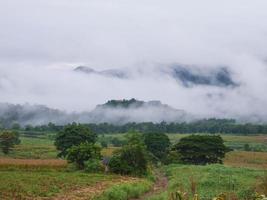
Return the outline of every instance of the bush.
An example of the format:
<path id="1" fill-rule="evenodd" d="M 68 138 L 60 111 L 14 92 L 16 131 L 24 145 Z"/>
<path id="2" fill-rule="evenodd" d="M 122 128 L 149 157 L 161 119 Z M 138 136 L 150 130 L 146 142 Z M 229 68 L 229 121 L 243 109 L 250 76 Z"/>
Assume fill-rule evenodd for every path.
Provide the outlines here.
<path id="1" fill-rule="evenodd" d="M 180 154 L 176 151 L 170 151 L 166 157 L 165 162 L 165 164 L 177 164 L 181 163 L 181 158 Z"/>
<path id="2" fill-rule="evenodd" d="M 101 148 L 98 146 L 93 144 L 87 143 L 83 143 L 77 146 L 73 146 L 66 152 L 68 152 L 67 156 L 67 160 L 70 162 L 76 163 L 76 164 L 79 169 L 83 169 L 84 167 L 84 162 L 93 159 L 100 159 L 101 157 Z"/>
<path id="3" fill-rule="evenodd" d="M 126 144 L 126 141 L 118 138 L 116 137 L 112 137 L 110 141 L 113 146 L 116 147 L 120 147 Z"/>
<path id="4" fill-rule="evenodd" d="M 1 133 L 0 134 L 0 146 L 4 154 L 8 154 L 11 149 L 14 145 L 16 145 L 20 143 L 19 136 L 20 135 L 16 132 L 12 131 L 5 131 Z"/>
<path id="5" fill-rule="evenodd" d="M 131 174 L 133 170 L 131 166 L 129 166 L 129 164 L 124 160 L 122 158 L 120 154 L 116 154 L 112 156 L 110 160 L 108 165 L 111 172 L 124 175 Z"/>
<path id="6" fill-rule="evenodd" d="M 108 143 L 107 142 L 103 140 L 103 141 L 100 142 L 100 143 L 103 148 L 107 148 L 108 147 Z"/>
<path id="7" fill-rule="evenodd" d="M 142 136 L 138 134 L 134 133 L 132 134 L 127 136 L 128 138 L 128 144 L 124 146 L 119 150 L 114 153 L 109 162 L 109 167 L 111 172 L 117 173 L 125 175 L 130 175 L 141 176 L 146 174 L 147 172 L 148 163 L 147 154 L 145 147 L 142 141 Z"/>
<path id="8" fill-rule="evenodd" d="M 101 162 L 100 160 L 96 159 L 90 159 L 92 160 L 85 161 L 84 164 L 85 167 L 84 168 L 86 172 L 93 173 L 102 172 L 104 171 L 104 167 Z"/>

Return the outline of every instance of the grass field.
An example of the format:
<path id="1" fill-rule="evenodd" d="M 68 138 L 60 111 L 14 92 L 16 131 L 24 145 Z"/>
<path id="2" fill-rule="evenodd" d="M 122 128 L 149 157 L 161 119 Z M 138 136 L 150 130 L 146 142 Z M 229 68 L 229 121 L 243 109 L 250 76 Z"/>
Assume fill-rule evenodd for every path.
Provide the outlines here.
<path id="1" fill-rule="evenodd" d="M 20 137 L 21 143 L 13 148 L 13 149 L 8 155 L 4 155 L 0 150 L 0 159 L 3 158 L 9 158 L 30 159 L 57 159 L 57 157 L 58 151 L 57 151 L 55 146 L 54 145 L 54 141 L 44 137 L 45 138 L 36 138 L 24 137 Z M 112 152 L 119 148 L 114 147 L 110 147 L 108 148 L 104 148 L 102 151 L 102 155 L 105 156 L 109 156 L 113 153 Z M 1 166 L 1 161 L 0 164 Z"/>
<path id="2" fill-rule="evenodd" d="M 267 169 L 267 152 L 256 152 L 238 151 L 234 151 L 226 154 L 226 156 L 224 160 L 224 164 L 229 166 L 242 167 L 246 167 L 260 169 Z"/>
<path id="3" fill-rule="evenodd" d="M 0 153 L 0 157 L 25 158 L 26 160 L 27 158 L 34 159 L 49 159 L 56 158 L 57 152 L 56 148 L 54 145 L 54 141 L 46 138 L 36 138 L 24 137 L 20 137 L 21 143 L 14 148 L 13 151 L 10 152 L 8 156 L 5 156 L 1 151 Z"/>
<path id="4" fill-rule="evenodd" d="M 81 188 L 92 186 L 99 182 L 113 181 L 116 182 L 116 180 L 120 178 L 119 176 L 100 174 L 90 174 L 79 172 L 72 172 L 50 171 L 34 171 L 28 172 L 18 170 L 14 171 L 0 171 L 0 199 L 8 199 L 6 200 L 15 199 L 30 199 L 48 197 L 52 197 L 56 195 L 77 190 Z"/>
<path id="5" fill-rule="evenodd" d="M 10 153 L 7 157 L 0 151 L 0 157 L 17 158 L 28 159 L 53 159 L 57 158 L 57 151 L 54 145 L 54 141 L 44 137 L 42 138 L 37 138 L 21 137 L 21 144 L 16 146 Z M 230 147 L 237 150 L 243 150 L 244 144 L 248 144 L 253 147 L 257 148 L 263 151 L 267 151 L 267 145 L 266 136 L 242 136 L 226 135 L 222 135 L 223 139 L 225 140 L 225 144 Z M 173 144 L 178 141 L 183 137 L 190 135 L 188 134 L 167 134 Z M 103 149 L 103 155 L 107 156 L 111 154 L 116 148 Z M 124 134 L 112 134 L 112 137 L 117 137 L 122 138 Z"/>
<path id="6" fill-rule="evenodd" d="M 1 169 L 6 170 L 13 170 L 17 169 L 24 170 L 34 170 L 47 169 L 52 170 L 50 169 L 58 170 L 62 170 L 66 168 L 67 166 L 67 162 L 66 160 L 58 159 L 25 159 L 5 158 L 0 158 L 0 171 Z"/>
<path id="7" fill-rule="evenodd" d="M 179 191 L 184 194 L 184 199 L 193 199 L 193 194 L 197 193 L 201 200 L 210 200 L 217 196 L 221 194 L 225 194 L 229 200 L 234 200 L 238 199 L 242 200 L 249 199 L 253 195 L 255 191 L 263 192 L 260 187 L 261 179 L 265 174 L 263 170 L 256 170 L 245 168 L 238 168 L 228 167 L 221 165 L 196 166 L 184 165 L 171 165 L 165 167 L 166 174 L 169 178 L 169 183 L 168 192 L 163 193 L 159 195 L 149 198 L 149 200 L 167 200 L 169 195 L 170 195 L 174 192 Z"/>
<path id="8" fill-rule="evenodd" d="M 127 195 L 137 196 L 147 190 L 149 183 L 143 182 L 145 180 L 102 174 L 90 174 L 82 172 L 75 172 L 67 167 L 67 162 L 57 158 L 57 151 L 52 140 L 45 137 L 41 138 L 37 138 L 21 137 L 21 144 L 16 146 L 11 153 L 7 156 L 0 153 L 0 199 L 76 199 L 77 195 L 81 199 L 90 199 L 87 194 L 93 194 L 99 199 L 116 199 L 118 198 L 127 199 Z M 181 190 L 191 194 L 194 187 L 197 193 L 201 195 L 201 200 L 209 199 L 220 193 L 225 192 L 240 199 L 244 199 L 244 195 L 247 195 L 258 189 L 263 177 L 266 177 L 264 171 L 267 167 L 267 152 L 256 152 L 242 151 L 244 144 L 248 144 L 251 146 L 266 146 L 266 136 L 243 136 L 223 135 L 226 145 L 237 149 L 227 154 L 224 160 L 225 165 L 196 166 L 174 165 L 166 166 L 165 170 L 170 179 L 169 192 L 177 190 Z M 186 134 L 167 134 L 173 143 L 186 136 Z M 118 148 L 114 147 L 109 147 L 102 150 L 102 156 L 109 156 Z M 169 193 L 165 192 L 156 197 L 151 199 L 156 200 L 167 199 Z M 111 136 L 123 137 L 122 133 Z M 119 187 L 113 187 L 115 183 L 121 184 Z"/>
<path id="9" fill-rule="evenodd" d="M 129 190 L 129 195 L 135 195 L 144 192 L 143 187 L 136 190 L 136 185 L 144 186 L 144 180 L 135 178 L 118 176 L 109 174 L 91 174 L 83 172 L 77 172 L 67 166 L 67 161 L 56 157 L 57 153 L 58 153 L 53 143 L 53 141 L 46 138 L 37 138 L 21 137 L 21 144 L 17 145 L 10 153 L 9 155 L 0 154 L 0 199 L 6 200 L 15 199 L 90 199 L 109 188 L 113 188 L 114 184 L 125 185 L 121 189 L 124 194 L 126 186 Z M 102 151 L 103 156 L 109 156 L 118 148 L 110 147 Z M 109 196 L 112 191 L 117 190 L 116 188 L 104 194 L 104 196 L 98 196 L 105 199 L 107 194 Z"/>

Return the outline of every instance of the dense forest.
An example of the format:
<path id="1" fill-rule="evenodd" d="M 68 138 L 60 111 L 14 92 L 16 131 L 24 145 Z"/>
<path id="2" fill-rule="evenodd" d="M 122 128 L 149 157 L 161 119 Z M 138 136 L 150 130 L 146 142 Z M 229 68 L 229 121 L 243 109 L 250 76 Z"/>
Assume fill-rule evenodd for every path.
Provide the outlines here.
<path id="1" fill-rule="evenodd" d="M 86 124 L 92 131 L 98 134 L 126 133 L 131 130 L 135 130 L 142 133 L 151 133 L 149 132 L 158 133 L 209 133 L 213 134 L 217 133 L 232 134 L 267 134 L 267 124 L 252 124 L 248 123 L 244 124 L 237 123 L 234 119 L 204 119 L 198 121 L 187 123 L 168 123 L 164 122 L 158 123 L 147 122 L 139 123 L 129 123 L 122 125 L 116 125 L 107 123 L 93 124 Z M 14 124 L 12 129 L 16 130 L 37 132 L 52 131 L 50 132 L 63 130 L 64 126 L 56 125 L 52 123 L 46 124 L 48 125 L 34 126 L 29 125 L 22 127 L 18 124 Z"/>

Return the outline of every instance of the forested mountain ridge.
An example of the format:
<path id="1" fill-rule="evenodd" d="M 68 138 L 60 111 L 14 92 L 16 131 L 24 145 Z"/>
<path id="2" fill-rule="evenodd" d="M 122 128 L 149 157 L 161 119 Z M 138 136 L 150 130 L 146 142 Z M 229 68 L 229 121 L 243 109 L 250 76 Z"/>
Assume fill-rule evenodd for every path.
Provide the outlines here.
<path id="1" fill-rule="evenodd" d="M 75 112 L 68 113 L 57 109 L 53 109 L 43 105 L 35 105 L 25 104 L 21 105 L 17 104 L 0 103 L 0 124 L 5 127 L 10 127 L 14 124 L 17 123 L 24 126 L 28 124 L 35 125 L 40 125 L 47 124 L 50 122 L 60 125 L 62 125 L 73 122 L 84 123 L 100 123 L 123 124 L 131 122 L 151 122 L 160 123 L 161 121 L 172 122 L 181 122 L 189 120 L 191 116 L 190 116 L 185 112 L 181 110 L 175 109 L 158 101 L 149 101 L 147 102 L 134 99 L 128 100 L 110 100 L 104 104 L 98 105 L 91 111 L 77 113 Z"/>

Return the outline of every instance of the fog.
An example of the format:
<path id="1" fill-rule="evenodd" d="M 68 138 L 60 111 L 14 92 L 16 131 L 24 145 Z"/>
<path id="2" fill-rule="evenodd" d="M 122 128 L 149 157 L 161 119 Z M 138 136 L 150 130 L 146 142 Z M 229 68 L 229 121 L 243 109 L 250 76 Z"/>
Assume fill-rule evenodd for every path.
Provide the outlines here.
<path id="1" fill-rule="evenodd" d="M 263 0 L 247 0 L 223 1 L 205 0 L 196 2 L 192 0 L 187 1 L 173 0 L 160 1 L 156 0 L 140 0 L 132 1 L 114 0 L 110 1 L 98 0 L 87 1 L 83 0 L 12 0 L 6 1 L 0 0 L 0 102 L 40 104 L 69 112 L 75 111 L 79 112 L 93 110 L 97 104 L 101 104 L 111 99 L 124 99 L 135 98 L 146 101 L 153 100 L 158 100 L 175 108 L 183 110 L 196 116 L 207 117 L 229 117 L 247 121 L 267 121 L 267 95 L 266 91 L 267 83 L 267 28 L 266 24 L 267 16 L 267 2 Z M 224 67 L 228 70 L 231 77 L 236 86 L 232 87 L 215 84 L 193 84 L 188 87 L 180 81 L 165 73 L 174 65 L 183 65 L 200 74 L 212 74 L 214 70 Z M 80 65 L 90 67 L 98 71 L 113 69 L 125 70 L 132 76 L 123 79 L 95 74 L 78 73 L 73 70 Z"/>

